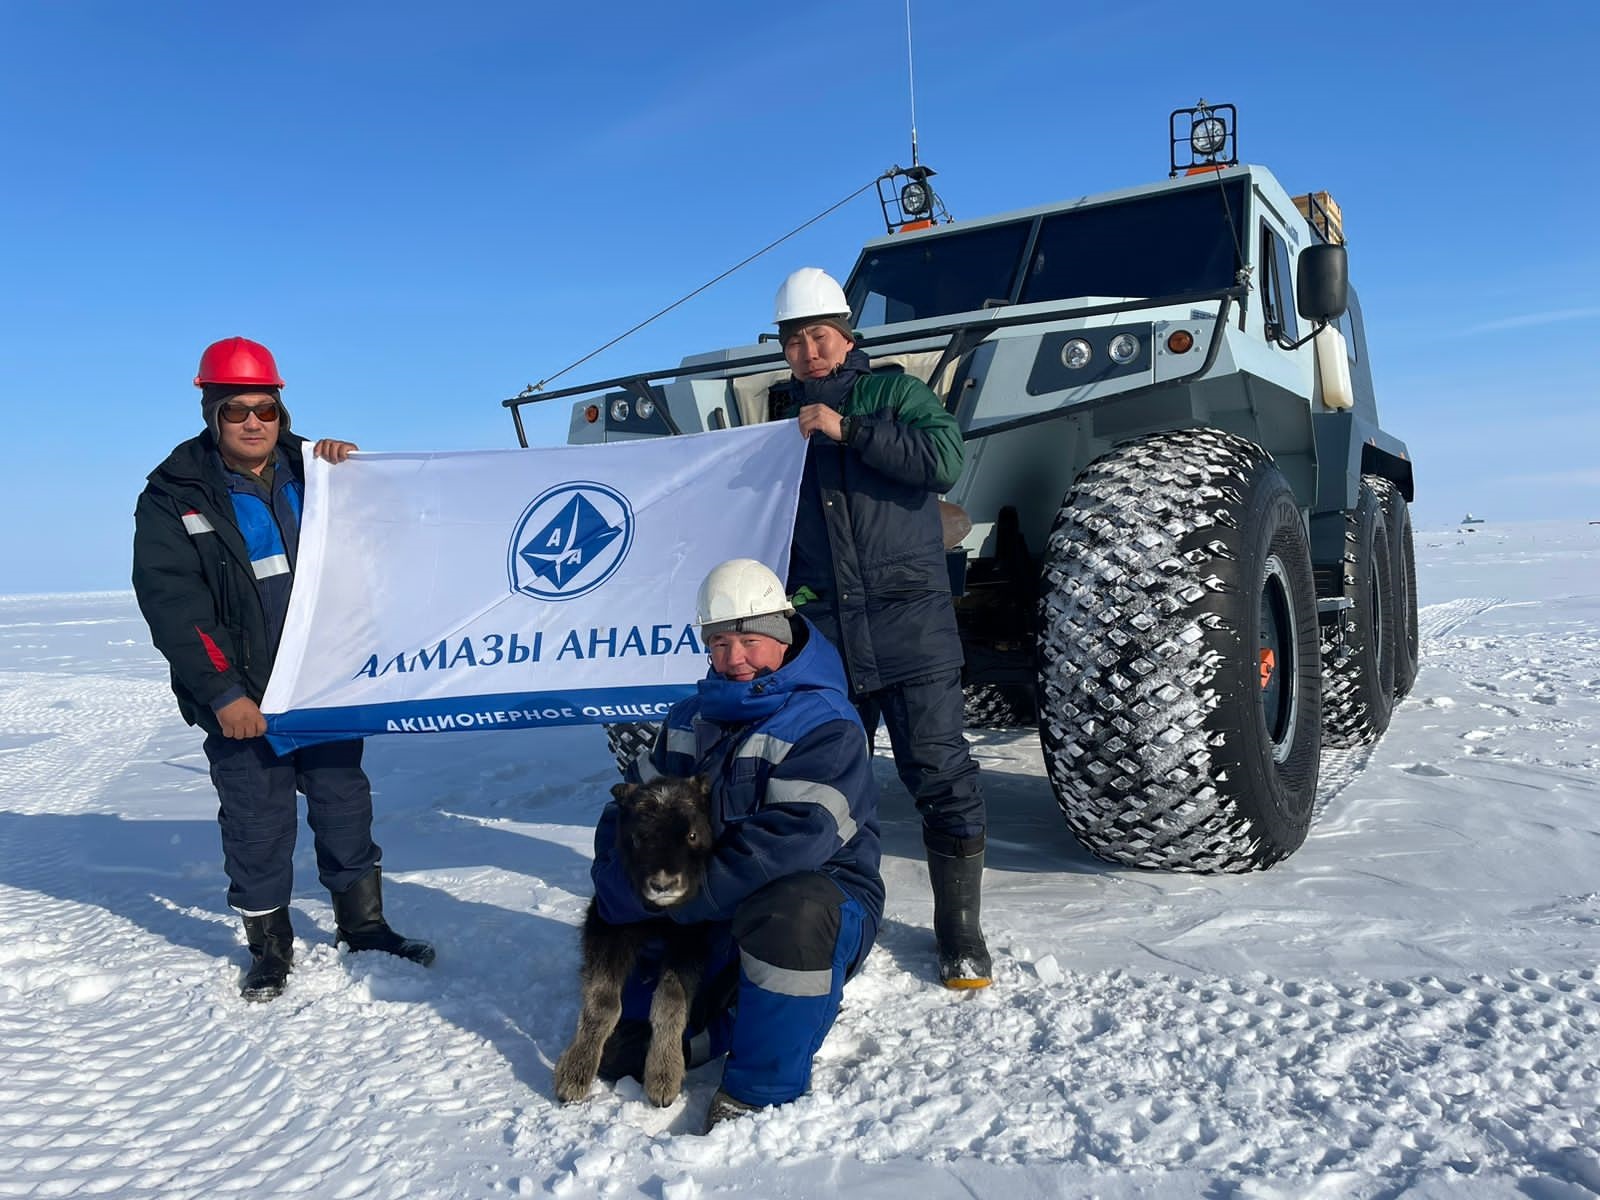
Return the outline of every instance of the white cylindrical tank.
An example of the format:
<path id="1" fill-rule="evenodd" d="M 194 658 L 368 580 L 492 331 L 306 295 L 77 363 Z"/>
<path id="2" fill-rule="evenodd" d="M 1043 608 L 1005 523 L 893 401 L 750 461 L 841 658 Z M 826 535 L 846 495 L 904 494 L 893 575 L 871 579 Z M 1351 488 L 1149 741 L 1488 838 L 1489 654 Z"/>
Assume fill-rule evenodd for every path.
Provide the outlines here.
<path id="1" fill-rule="evenodd" d="M 1344 410 L 1353 408 L 1354 398 L 1345 339 L 1337 327 L 1331 324 L 1324 327 L 1314 338 L 1315 360 L 1321 402 L 1328 408 Z"/>

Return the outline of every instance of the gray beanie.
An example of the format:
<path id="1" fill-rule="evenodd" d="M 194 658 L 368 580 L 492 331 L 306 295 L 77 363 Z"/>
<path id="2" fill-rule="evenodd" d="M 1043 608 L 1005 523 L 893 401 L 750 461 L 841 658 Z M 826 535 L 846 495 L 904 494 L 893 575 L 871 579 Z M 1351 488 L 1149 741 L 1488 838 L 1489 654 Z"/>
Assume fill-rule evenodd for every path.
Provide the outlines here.
<path id="1" fill-rule="evenodd" d="M 219 409 L 229 400 L 236 396 L 244 394 L 268 394 L 277 402 L 279 409 L 278 421 L 280 434 L 290 429 L 290 415 L 282 400 L 280 388 L 260 385 L 207 384 L 202 388 L 201 405 L 204 422 L 214 439 L 220 439 L 219 422 Z"/>
<path id="2" fill-rule="evenodd" d="M 786 645 L 791 645 L 795 637 L 788 617 L 780 613 L 771 613 L 703 625 L 701 630 L 702 640 L 708 643 L 714 635 L 722 633 L 753 633 L 768 636 Z"/>

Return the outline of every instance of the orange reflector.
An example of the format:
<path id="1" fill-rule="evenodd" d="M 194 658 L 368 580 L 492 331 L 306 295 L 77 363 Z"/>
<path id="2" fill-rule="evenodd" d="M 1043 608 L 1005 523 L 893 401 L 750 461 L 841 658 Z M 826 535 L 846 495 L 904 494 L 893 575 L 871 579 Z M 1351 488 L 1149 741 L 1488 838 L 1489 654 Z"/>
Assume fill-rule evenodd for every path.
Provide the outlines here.
<path id="1" fill-rule="evenodd" d="M 1276 657 L 1274 651 L 1269 648 L 1262 648 L 1259 653 L 1259 685 L 1264 691 L 1268 686 L 1276 669 Z"/>
<path id="2" fill-rule="evenodd" d="M 1194 345 L 1194 337 L 1188 330 L 1180 329 L 1171 332 L 1166 340 L 1166 345 L 1169 351 L 1176 354 L 1187 353 Z"/>
<path id="3" fill-rule="evenodd" d="M 584 416 L 587 423 L 595 423 L 598 419 L 600 415 L 600 410 L 598 406 L 594 404 L 589 404 L 584 410 Z"/>
<path id="4" fill-rule="evenodd" d="M 1185 176 L 1193 176 L 1209 172 L 1219 172 L 1229 165 L 1224 163 L 1216 163 L 1193 166 L 1185 171 Z"/>
<path id="5" fill-rule="evenodd" d="M 907 232 L 930 228 L 935 224 L 930 218 L 904 222 L 895 232 Z"/>

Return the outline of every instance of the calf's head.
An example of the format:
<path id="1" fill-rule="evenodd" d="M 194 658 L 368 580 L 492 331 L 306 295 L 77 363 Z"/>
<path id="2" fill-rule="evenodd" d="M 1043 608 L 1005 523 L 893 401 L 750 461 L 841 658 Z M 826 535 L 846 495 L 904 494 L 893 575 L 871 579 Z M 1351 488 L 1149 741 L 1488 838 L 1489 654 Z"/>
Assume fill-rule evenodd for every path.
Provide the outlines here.
<path id="1" fill-rule="evenodd" d="M 683 903 L 695 896 L 702 884 L 713 846 L 709 809 L 709 783 L 703 778 L 660 777 L 642 785 L 619 783 L 611 789 L 620 811 L 617 832 L 619 855 L 639 896 L 650 905 L 666 909 Z"/>

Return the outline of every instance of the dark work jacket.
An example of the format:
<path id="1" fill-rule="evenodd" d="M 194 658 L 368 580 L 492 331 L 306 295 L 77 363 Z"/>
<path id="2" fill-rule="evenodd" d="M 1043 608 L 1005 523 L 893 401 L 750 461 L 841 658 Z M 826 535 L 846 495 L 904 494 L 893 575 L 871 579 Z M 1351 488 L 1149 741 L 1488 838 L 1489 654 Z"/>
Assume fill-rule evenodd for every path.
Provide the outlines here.
<path id="1" fill-rule="evenodd" d="M 266 603 L 252 570 L 250 551 L 238 526 L 226 471 L 210 432 L 181 443 L 150 475 L 136 505 L 132 583 L 155 646 L 169 664 L 173 691 L 184 719 L 212 733 L 221 732 L 212 706 L 244 695 L 259 703 L 268 683 L 288 593 L 272 579 Z M 302 437 L 286 432 L 279 436 L 274 493 L 293 487 L 303 492 Z M 286 540 L 292 553 L 297 529 L 290 529 Z M 292 515 L 279 504 L 280 523 Z"/>
<path id="2" fill-rule="evenodd" d="M 791 595 L 807 587 L 816 596 L 801 609 L 842 653 L 852 695 L 860 696 L 920 676 L 962 665 L 963 654 L 951 599 L 938 504 L 939 494 L 953 486 L 964 465 L 964 448 L 958 425 L 927 386 L 907 374 L 866 374 L 866 356 L 853 350 L 841 371 L 857 368 L 847 393 L 838 400 L 827 386 L 831 380 L 790 382 L 789 408 L 820 399 L 849 418 L 846 443 L 836 443 L 820 432 L 810 437 L 797 515 L 788 584 Z"/>
<path id="3" fill-rule="evenodd" d="M 637 783 L 663 775 L 708 777 L 715 852 L 700 894 L 667 914 L 680 923 L 729 922 L 743 901 L 771 881 L 799 872 L 818 871 L 829 876 L 845 894 L 859 902 L 865 915 L 862 956 L 875 938 L 885 901 L 877 811 L 878 794 L 863 726 L 846 695 L 842 667 L 836 650 L 808 624 L 802 642 L 780 669 L 743 684 L 709 672 L 694 696 L 672 706 L 651 750 L 630 764 L 626 776 Z M 597 825 L 592 876 L 602 916 L 615 924 L 663 915 L 642 905 L 619 859 L 616 844 L 617 804 L 607 804 Z"/>

